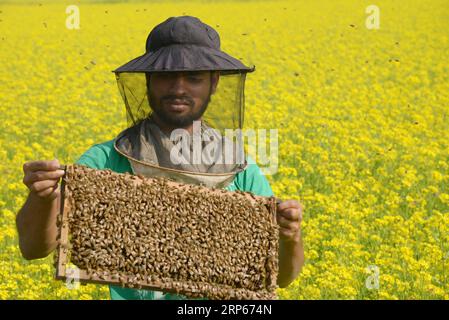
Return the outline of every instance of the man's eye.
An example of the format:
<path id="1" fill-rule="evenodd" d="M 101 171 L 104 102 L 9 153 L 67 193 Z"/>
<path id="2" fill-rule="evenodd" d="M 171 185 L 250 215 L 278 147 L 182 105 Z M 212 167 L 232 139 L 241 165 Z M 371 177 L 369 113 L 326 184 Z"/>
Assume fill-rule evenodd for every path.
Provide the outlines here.
<path id="1" fill-rule="evenodd" d="M 168 79 L 173 78 L 173 75 L 168 73 L 169 72 L 165 73 L 164 73 L 160 72 L 162 73 L 157 73 L 155 74 L 157 78 L 164 79 Z"/>
<path id="2" fill-rule="evenodd" d="M 188 77 L 189 81 L 193 82 L 198 83 L 202 81 L 202 78 L 194 76 L 190 76 Z"/>

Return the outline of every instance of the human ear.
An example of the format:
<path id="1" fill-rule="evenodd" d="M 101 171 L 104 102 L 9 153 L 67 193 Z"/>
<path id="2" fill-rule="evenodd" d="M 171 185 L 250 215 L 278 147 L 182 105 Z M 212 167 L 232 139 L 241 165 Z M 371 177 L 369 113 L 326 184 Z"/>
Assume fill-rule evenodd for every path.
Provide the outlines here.
<path id="1" fill-rule="evenodd" d="M 219 81 L 219 71 L 211 71 L 211 92 L 213 95 L 216 91 L 217 86 Z"/>
<path id="2" fill-rule="evenodd" d="M 150 87 L 150 80 L 151 74 L 147 72 L 146 74 L 145 72 L 146 82 L 146 87 L 149 91 Z"/>

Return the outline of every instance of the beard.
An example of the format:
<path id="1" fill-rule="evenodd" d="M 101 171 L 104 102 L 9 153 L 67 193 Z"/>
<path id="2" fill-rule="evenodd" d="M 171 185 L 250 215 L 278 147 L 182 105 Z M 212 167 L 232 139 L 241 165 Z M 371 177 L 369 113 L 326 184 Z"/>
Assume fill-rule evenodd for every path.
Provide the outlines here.
<path id="1" fill-rule="evenodd" d="M 182 128 L 192 124 L 194 121 L 199 120 L 204 113 L 211 99 L 212 89 L 212 85 L 206 100 L 200 107 L 198 110 L 193 109 L 195 104 L 193 99 L 187 96 L 180 97 L 172 96 L 164 96 L 158 100 L 152 94 L 150 90 L 148 90 L 148 97 L 151 109 L 162 121 L 168 125 Z M 180 114 L 182 115 L 172 113 L 164 109 L 164 102 L 168 102 L 175 99 L 182 100 L 182 103 L 189 105 L 189 110 L 184 114 Z"/>

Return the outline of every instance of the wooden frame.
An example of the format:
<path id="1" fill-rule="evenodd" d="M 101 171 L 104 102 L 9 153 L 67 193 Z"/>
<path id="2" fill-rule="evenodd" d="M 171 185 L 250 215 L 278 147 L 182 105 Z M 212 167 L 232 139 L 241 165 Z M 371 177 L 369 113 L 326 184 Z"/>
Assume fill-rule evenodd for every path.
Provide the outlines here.
<path id="1" fill-rule="evenodd" d="M 58 217 L 58 245 L 55 257 L 56 279 L 66 281 L 71 278 L 67 273 L 66 269 L 69 262 L 69 255 L 71 247 L 69 239 L 70 229 L 68 218 L 69 213 L 74 207 L 74 201 L 66 184 L 66 177 L 68 170 L 74 170 L 75 165 L 67 165 L 61 184 L 61 196 L 60 209 Z M 184 283 L 178 282 L 178 287 L 174 289 L 166 286 L 163 282 L 139 282 L 135 285 L 131 284 L 128 285 L 128 281 L 131 277 L 121 274 L 121 281 L 115 277 L 102 274 L 98 274 L 94 273 L 90 274 L 85 270 L 79 268 L 79 279 L 75 279 L 82 283 L 93 283 L 106 285 L 123 286 L 133 288 L 137 287 L 142 289 L 163 291 L 170 293 L 182 294 L 193 297 L 200 297 L 199 293 L 195 289 Z M 243 288 L 239 288 L 234 290 L 241 290 L 240 296 L 248 296 L 252 299 L 272 299 L 276 298 L 276 294 L 273 288 L 277 287 L 277 256 L 275 263 L 271 262 L 271 270 L 267 271 L 269 283 L 265 287 L 272 288 L 271 290 L 255 291 Z M 244 193 L 247 198 L 253 201 L 264 199 L 262 200 L 266 202 L 268 210 L 272 213 L 272 220 L 277 232 L 276 215 L 276 199 L 273 197 L 263 197 L 255 196 L 249 193 Z M 138 184 L 145 180 L 153 179 L 140 176 L 133 176 L 134 182 Z M 212 291 L 217 287 L 222 289 L 227 286 L 211 283 L 207 283 Z M 178 188 L 184 188 L 188 186 L 186 185 L 170 181 L 167 182 Z M 231 191 L 218 190 L 214 192 L 229 192 Z M 227 290 L 232 290 L 232 288 L 224 288 Z M 184 287 L 184 289 L 179 289 L 179 287 Z M 275 248 L 277 253 L 278 248 Z M 201 284 L 206 285 L 206 283 Z"/>

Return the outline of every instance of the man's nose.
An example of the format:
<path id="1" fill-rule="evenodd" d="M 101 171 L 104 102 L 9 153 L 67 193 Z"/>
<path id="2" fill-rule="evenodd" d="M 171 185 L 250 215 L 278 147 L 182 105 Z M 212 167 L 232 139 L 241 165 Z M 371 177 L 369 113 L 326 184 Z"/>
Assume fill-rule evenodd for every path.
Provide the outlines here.
<path id="1" fill-rule="evenodd" d="M 184 75 L 180 75 L 175 77 L 174 77 L 171 88 L 172 92 L 177 95 L 181 95 L 185 94 L 187 90 L 186 85 L 186 80 Z"/>

